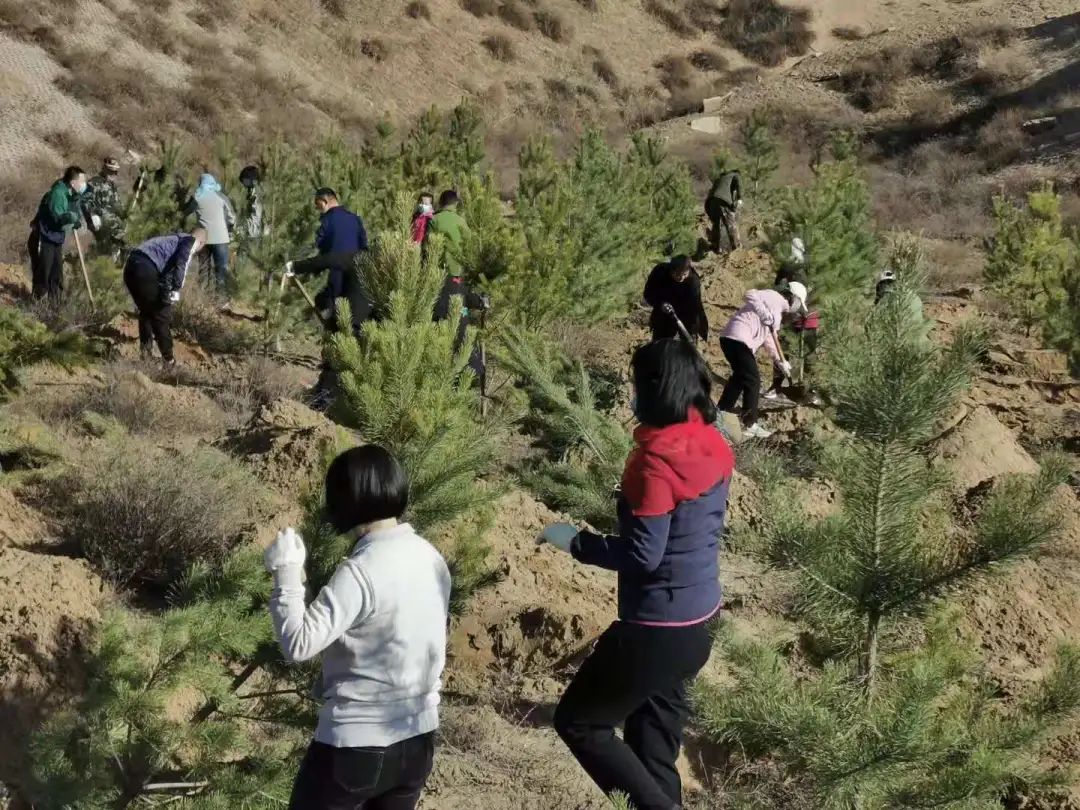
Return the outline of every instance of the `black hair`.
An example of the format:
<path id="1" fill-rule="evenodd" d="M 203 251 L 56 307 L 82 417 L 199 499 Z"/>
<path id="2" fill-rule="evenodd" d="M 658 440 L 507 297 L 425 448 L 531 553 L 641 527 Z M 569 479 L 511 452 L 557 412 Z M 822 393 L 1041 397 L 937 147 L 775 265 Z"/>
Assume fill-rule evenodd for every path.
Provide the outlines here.
<path id="1" fill-rule="evenodd" d="M 79 175 L 85 174 L 83 169 L 75 165 L 71 165 L 65 169 L 62 179 L 65 183 L 71 184 Z"/>
<path id="2" fill-rule="evenodd" d="M 325 498 L 327 517 L 337 532 L 344 533 L 362 525 L 385 519 L 401 517 L 407 508 L 409 496 L 409 484 L 405 472 L 393 455 L 379 445 L 365 445 L 343 452 L 334 459 L 327 471 L 325 481 Z"/>
<path id="3" fill-rule="evenodd" d="M 711 395 L 712 384 L 707 367 L 693 347 L 680 337 L 662 339 L 643 345 L 636 350 L 631 361 L 631 372 L 637 399 L 635 412 L 642 423 L 656 428 L 688 421 L 690 407 L 696 408 L 708 424 L 714 422 L 717 414 Z"/>
<path id="4" fill-rule="evenodd" d="M 440 208 L 444 208 L 459 203 L 459 198 L 457 192 L 452 188 L 441 193 L 438 203 Z"/>
<path id="5" fill-rule="evenodd" d="M 418 202 L 422 201 L 425 197 L 430 198 L 434 201 L 434 194 L 429 191 L 423 191 L 418 197 Z"/>
<path id="6" fill-rule="evenodd" d="M 316 190 L 314 195 L 315 199 L 323 199 L 338 200 L 338 196 L 335 190 L 329 187 L 321 187 Z"/>
<path id="7" fill-rule="evenodd" d="M 670 262 L 670 268 L 673 272 L 678 270 L 679 272 L 692 269 L 690 257 L 685 254 L 680 254 L 673 257 Z"/>
<path id="8" fill-rule="evenodd" d="M 250 188 L 254 186 L 259 182 L 260 178 L 258 167 L 254 165 L 248 165 L 241 170 L 239 177 L 240 183 L 246 187 Z"/>

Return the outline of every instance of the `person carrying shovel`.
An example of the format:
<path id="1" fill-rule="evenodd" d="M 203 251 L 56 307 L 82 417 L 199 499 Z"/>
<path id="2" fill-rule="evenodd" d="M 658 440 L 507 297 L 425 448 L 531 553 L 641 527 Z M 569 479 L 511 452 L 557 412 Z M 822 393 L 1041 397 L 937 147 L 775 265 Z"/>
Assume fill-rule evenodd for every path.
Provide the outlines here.
<path id="1" fill-rule="evenodd" d="M 755 358 L 756 352 L 764 345 L 776 368 L 786 377 L 791 377 L 792 365 L 784 358 L 779 344 L 778 331 L 784 319 L 806 314 L 807 289 L 801 282 L 791 282 L 786 291 L 764 290 L 751 290 L 747 292 L 743 305 L 730 319 L 724 329 L 720 342 L 721 348 L 732 369 L 732 373 L 717 404 L 718 409 L 725 412 L 733 412 L 741 397 L 743 404 L 741 419 L 745 437 L 766 438 L 772 433 L 757 424 L 761 379 Z"/>
<path id="2" fill-rule="evenodd" d="M 709 325 L 702 301 L 701 280 L 687 255 L 678 255 L 667 262 L 656 265 L 649 276 L 644 289 L 643 298 L 653 309 L 650 319 L 650 327 L 653 340 L 676 336 L 678 332 L 677 321 L 666 312 L 665 305 L 670 305 L 678 319 L 692 336 L 707 342 Z"/>

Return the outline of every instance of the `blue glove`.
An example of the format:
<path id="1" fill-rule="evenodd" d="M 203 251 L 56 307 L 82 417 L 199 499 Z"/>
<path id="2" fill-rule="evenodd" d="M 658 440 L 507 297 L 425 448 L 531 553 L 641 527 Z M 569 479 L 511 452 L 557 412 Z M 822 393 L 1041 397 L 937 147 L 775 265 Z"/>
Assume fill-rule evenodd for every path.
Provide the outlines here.
<path id="1" fill-rule="evenodd" d="M 539 542 L 548 544 L 562 551 L 570 553 L 572 541 L 576 538 L 579 532 L 576 527 L 566 523 L 555 523 L 546 527 L 540 535 Z"/>

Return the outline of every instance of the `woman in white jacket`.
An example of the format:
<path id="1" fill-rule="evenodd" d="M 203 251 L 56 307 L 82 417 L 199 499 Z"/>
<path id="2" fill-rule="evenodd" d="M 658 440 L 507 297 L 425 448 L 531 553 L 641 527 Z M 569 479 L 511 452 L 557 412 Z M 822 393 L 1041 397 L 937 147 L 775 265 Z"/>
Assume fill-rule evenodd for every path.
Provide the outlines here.
<path id="1" fill-rule="evenodd" d="M 264 555 L 274 580 L 270 609 L 276 635 L 287 659 L 301 662 L 323 653 L 319 696 L 324 701 L 315 735 L 295 781 L 290 810 L 414 810 L 432 766 L 441 674 L 444 667 L 450 576 L 441 554 L 406 523 L 398 522 L 408 503 L 408 479 L 398 462 L 382 447 L 370 445 L 347 450 L 331 463 L 325 479 L 325 497 L 328 516 L 335 529 L 356 538 L 356 545 L 312 603 L 305 608 L 303 574 L 306 553 L 302 539 L 291 527 L 282 531 Z"/>

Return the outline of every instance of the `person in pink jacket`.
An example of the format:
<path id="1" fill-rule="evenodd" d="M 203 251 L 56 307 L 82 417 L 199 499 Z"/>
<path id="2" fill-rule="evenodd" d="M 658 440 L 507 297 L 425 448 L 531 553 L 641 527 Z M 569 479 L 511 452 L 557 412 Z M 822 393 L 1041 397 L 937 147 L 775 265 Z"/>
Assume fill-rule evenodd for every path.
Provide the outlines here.
<path id="1" fill-rule="evenodd" d="M 732 369 L 732 373 L 717 404 L 719 410 L 733 413 L 741 396 L 743 404 L 741 419 L 745 436 L 763 438 L 772 434 L 757 424 L 761 379 L 755 358 L 757 351 L 764 345 L 777 369 L 786 376 L 790 375 L 791 365 L 781 358 L 778 342 L 778 331 L 785 316 L 806 313 L 807 288 L 801 282 L 791 282 L 787 290 L 780 292 L 769 289 L 748 291 L 743 305 L 730 319 L 724 329 L 720 341 L 721 348 Z"/>

